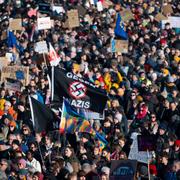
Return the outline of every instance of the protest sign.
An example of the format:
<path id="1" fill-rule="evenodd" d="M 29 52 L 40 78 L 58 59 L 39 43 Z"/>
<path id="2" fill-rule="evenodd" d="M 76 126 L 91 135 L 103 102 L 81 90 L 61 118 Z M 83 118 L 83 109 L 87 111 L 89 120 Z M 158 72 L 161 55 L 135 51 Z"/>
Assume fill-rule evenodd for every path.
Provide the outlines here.
<path id="1" fill-rule="evenodd" d="M 2 68 L 1 77 L 1 82 L 4 82 L 6 78 L 10 78 L 12 79 L 21 81 L 24 86 L 27 86 L 29 82 L 29 67 L 17 66 L 6 66 L 8 67 L 4 67 Z"/>
<path id="2" fill-rule="evenodd" d="M 67 12 L 68 18 L 68 27 L 70 28 L 79 27 L 79 19 L 78 10 L 71 10 Z"/>
<path id="3" fill-rule="evenodd" d="M 155 16 L 155 20 L 159 22 L 163 20 L 167 20 L 167 16 L 166 18 L 163 14 L 159 13 Z"/>
<path id="4" fill-rule="evenodd" d="M 86 14 L 86 10 L 83 6 L 79 5 L 80 6 L 76 6 L 77 11 L 78 9 L 78 13 L 80 16 L 84 16 Z"/>
<path id="5" fill-rule="evenodd" d="M 46 41 L 39 41 L 41 42 L 37 42 L 35 45 L 35 51 L 39 53 L 39 54 L 48 53 L 48 49 Z"/>
<path id="6" fill-rule="evenodd" d="M 137 161 L 135 160 L 115 160 L 111 161 L 110 178 L 112 180 L 134 180 L 134 178 L 136 174 L 137 165 Z"/>
<path id="7" fill-rule="evenodd" d="M 6 78 L 5 81 L 5 88 L 8 90 L 16 91 L 20 92 L 21 90 L 21 84 L 22 84 L 19 80 L 15 80 L 10 78 Z"/>
<path id="8" fill-rule="evenodd" d="M 128 51 L 128 41 L 124 40 L 115 40 L 115 50 L 116 52 L 127 53 Z"/>
<path id="9" fill-rule="evenodd" d="M 9 29 L 14 30 L 22 30 L 22 19 L 20 18 L 16 19 L 11 19 L 9 25 Z"/>
<path id="10" fill-rule="evenodd" d="M 56 14 L 65 13 L 65 11 L 63 7 L 61 6 L 52 6 L 52 11 L 58 13 Z"/>
<path id="11" fill-rule="evenodd" d="M 41 17 L 43 18 L 38 18 L 37 21 L 38 30 L 51 29 L 52 22 L 51 21 L 50 17 Z"/>
<path id="12" fill-rule="evenodd" d="M 12 62 L 13 60 L 13 54 L 11 53 L 6 53 L 5 56 L 7 58 L 8 62 Z"/>
<path id="13" fill-rule="evenodd" d="M 132 19 L 134 19 L 134 17 L 130 9 L 126 9 L 120 12 L 122 20 L 124 21 L 128 21 Z"/>
<path id="14" fill-rule="evenodd" d="M 7 31 L 2 31 L 2 33 L 0 39 L 1 40 L 5 40 L 7 37 Z"/>
<path id="15" fill-rule="evenodd" d="M 140 151 L 138 150 L 138 146 L 137 135 L 138 135 L 137 133 L 133 133 L 131 138 L 133 139 L 133 142 L 131 146 L 130 152 L 128 158 L 129 159 L 133 160 L 137 160 L 139 162 L 145 163 L 147 164 L 152 157 L 152 153 L 150 150 L 149 154 L 145 151 Z"/>
<path id="16" fill-rule="evenodd" d="M 9 63 L 8 59 L 6 58 L 8 57 L 3 56 L 5 57 L 0 57 L 0 70 L 4 67 L 6 67 Z"/>
<path id="17" fill-rule="evenodd" d="M 169 16 L 167 20 L 162 20 L 161 22 L 163 30 L 165 28 L 165 24 L 168 23 L 170 23 L 170 27 L 173 28 L 180 28 L 180 17 L 173 16 Z"/>
<path id="18" fill-rule="evenodd" d="M 146 150 L 150 151 L 154 151 L 156 148 L 156 139 L 154 135 L 148 136 L 143 135 L 139 135 L 137 136 L 138 144 L 138 150 L 141 151 L 148 151 Z"/>
<path id="19" fill-rule="evenodd" d="M 162 9 L 163 14 L 165 15 L 173 13 L 173 10 L 171 4 L 166 4 L 168 5 L 165 5 Z"/>
<path id="20" fill-rule="evenodd" d="M 101 1 L 98 1 L 96 5 L 97 5 L 97 9 L 99 12 L 103 11 L 103 6 Z"/>
<path id="21" fill-rule="evenodd" d="M 103 8 L 107 8 L 108 10 L 109 6 L 113 6 L 113 2 L 112 2 L 109 0 L 105 0 L 102 2 Z"/>
<path id="22" fill-rule="evenodd" d="M 80 114 L 83 114 L 84 117 L 89 120 L 94 119 L 100 120 L 104 120 L 105 116 L 104 112 L 105 114 L 104 110 L 102 113 L 95 112 L 85 109 L 79 109 Z"/>

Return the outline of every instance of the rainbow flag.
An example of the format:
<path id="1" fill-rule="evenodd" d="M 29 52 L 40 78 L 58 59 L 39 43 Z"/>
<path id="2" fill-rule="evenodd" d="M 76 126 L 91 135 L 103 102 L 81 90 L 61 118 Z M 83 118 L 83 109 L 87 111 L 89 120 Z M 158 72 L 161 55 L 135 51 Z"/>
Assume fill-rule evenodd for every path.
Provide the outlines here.
<path id="1" fill-rule="evenodd" d="M 91 126 L 88 120 L 85 119 L 82 115 L 78 113 L 76 108 L 72 107 L 68 102 L 68 101 L 65 100 L 63 101 L 62 112 L 60 126 L 60 133 L 64 133 L 65 132 L 69 133 L 80 132 L 86 132 L 91 134 L 95 134 L 95 132 Z"/>

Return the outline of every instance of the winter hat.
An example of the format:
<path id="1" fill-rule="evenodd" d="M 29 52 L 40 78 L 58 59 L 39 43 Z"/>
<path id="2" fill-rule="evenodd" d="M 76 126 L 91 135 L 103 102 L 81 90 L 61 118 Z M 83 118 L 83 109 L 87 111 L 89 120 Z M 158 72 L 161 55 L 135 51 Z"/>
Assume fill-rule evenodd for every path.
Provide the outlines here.
<path id="1" fill-rule="evenodd" d="M 20 175 L 24 175 L 25 177 L 28 173 L 29 172 L 25 169 L 20 169 L 18 173 Z"/>
<path id="2" fill-rule="evenodd" d="M 145 176 L 149 175 L 148 174 L 148 168 L 147 167 L 143 165 L 144 166 L 141 166 L 139 171 L 140 173 L 140 175 Z"/>
<path id="3" fill-rule="evenodd" d="M 176 146 L 180 147 L 180 140 L 176 140 L 175 143 Z"/>
<path id="4" fill-rule="evenodd" d="M 18 161 L 18 165 L 19 164 L 23 165 L 24 168 L 26 168 L 26 160 L 25 159 L 21 159 Z"/>
<path id="5" fill-rule="evenodd" d="M 102 166 L 101 172 L 106 174 L 107 175 L 111 174 L 110 173 L 110 168 L 105 166 L 103 168 Z"/>
<path id="6" fill-rule="evenodd" d="M 167 130 L 167 125 L 165 123 L 161 123 L 159 127 L 159 129 L 166 130 Z"/>
<path id="7" fill-rule="evenodd" d="M 89 163 L 85 163 L 82 165 L 82 169 L 86 174 L 90 172 L 92 169 L 91 165 Z"/>
<path id="8" fill-rule="evenodd" d="M 157 175 L 157 169 L 155 165 L 151 164 L 150 163 L 149 169 L 150 167 L 150 173 L 154 175 Z"/>

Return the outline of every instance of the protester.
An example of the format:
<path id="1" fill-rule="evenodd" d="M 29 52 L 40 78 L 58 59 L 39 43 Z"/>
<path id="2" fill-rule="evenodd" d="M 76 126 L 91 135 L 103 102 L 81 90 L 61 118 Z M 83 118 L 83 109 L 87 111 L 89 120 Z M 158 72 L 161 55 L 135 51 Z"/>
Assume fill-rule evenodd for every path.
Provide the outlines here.
<path id="1" fill-rule="evenodd" d="M 140 0 L 136 1 L 124 0 L 79 1 L 75 0 L 65 1 L 54 0 L 22 1 L 13 1 L 1 0 L 0 5 L 0 61 L 1 66 L 0 109 L 0 179 L 34 179 L 38 180 L 49 179 L 60 179 L 79 180 L 97 179 L 108 180 L 114 175 L 121 172 L 117 167 L 113 167 L 113 160 L 123 163 L 133 159 L 137 160 L 136 170 L 133 176 L 138 179 L 180 179 L 180 173 L 180 114 L 179 110 L 180 84 L 180 4 L 179 0 L 168 0 L 160 1 Z M 50 17 L 52 25 L 40 29 L 39 18 Z M 74 14 L 70 19 L 68 10 L 78 9 L 78 17 Z M 86 116 L 92 111 L 97 113 L 83 120 L 82 115 Z M 72 109 L 66 106 L 63 97 L 68 99 Z M 38 42 L 45 42 L 46 48 L 37 46 Z M 73 121 L 64 122 L 66 115 Z M 142 144 L 140 143 L 140 137 L 147 138 Z M 11 20 L 22 19 L 22 24 Z M 143 143 L 145 150 L 139 151 Z M 73 108 L 79 108 L 77 113 Z M 33 110 L 33 103 L 37 104 Z M 69 110 L 75 114 L 70 115 Z M 152 138 L 150 142 L 147 137 Z"/>

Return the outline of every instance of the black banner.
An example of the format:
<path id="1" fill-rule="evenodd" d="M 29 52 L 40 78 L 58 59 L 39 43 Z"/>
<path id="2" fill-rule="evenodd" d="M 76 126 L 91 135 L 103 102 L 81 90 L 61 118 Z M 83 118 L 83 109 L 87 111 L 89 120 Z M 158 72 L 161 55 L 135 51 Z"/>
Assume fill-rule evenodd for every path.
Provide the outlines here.
<path id="1" fill-rule="evenodd" d="M 107 97 L 106 92 L 98 88 L 91 82 L 84 78 L 81 78 L 71 72 L 68 72 L 64 70 L 57 67 L 53 67 L 52 70 L 52 96 L 53 101 L 57 101 L 62 102 L 63 98 L 63 97 L 68 98 L 71 105 L 76 107 L 79 108 L 89 109 L 95 112 L 99 112 L 102 113 L 106 105 L 107 99 Z"/>

